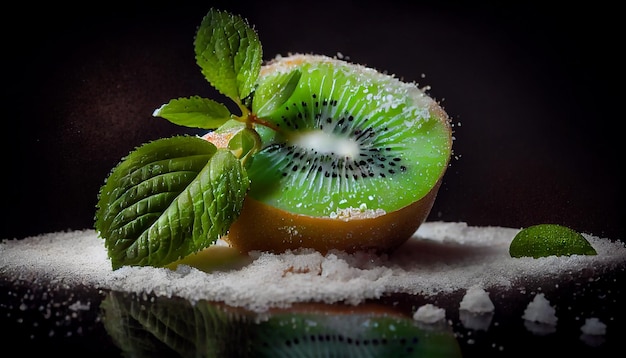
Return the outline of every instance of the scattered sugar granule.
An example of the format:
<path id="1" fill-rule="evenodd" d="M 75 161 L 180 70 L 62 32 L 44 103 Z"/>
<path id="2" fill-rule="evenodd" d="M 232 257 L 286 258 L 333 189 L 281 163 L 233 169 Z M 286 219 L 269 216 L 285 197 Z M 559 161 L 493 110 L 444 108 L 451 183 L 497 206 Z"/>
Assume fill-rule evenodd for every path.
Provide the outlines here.
<path id="1" fill-rule="evenodd" d="M 460 303 L 460 309 L 475 313 L 482 313 L 493 312 L 495 307 L 493 303 L 490 299 L 488 294 L 481 286 L 475 285 L 468 288 L 466 292 Z"/>
<path id="2" fill-rule="evenodd" d="M 588 335 L 606 335 L 606 324 L 600 321 L 598 318 L 593 317 L 586 319 L 584 324 L 581 328 L 582 333 Z"/>
<path id="3" fill-rule="evenodd" d="M 530 303 L 529 303 L 522 316 L 523 319 L 530 321 L 553 325 L 557 324 L 556 310 L 551 306 L 549 301 L 545 297 L 545 293 L 538 293 Z"/>
<path id="4" fill-rule="evenodd" d="M 419 307 L 413 315 L 413 319 L 421 322 L 430 324 L 445 320 L 445 309 L 436 306 L 432 304 L 426 304 Z"/>

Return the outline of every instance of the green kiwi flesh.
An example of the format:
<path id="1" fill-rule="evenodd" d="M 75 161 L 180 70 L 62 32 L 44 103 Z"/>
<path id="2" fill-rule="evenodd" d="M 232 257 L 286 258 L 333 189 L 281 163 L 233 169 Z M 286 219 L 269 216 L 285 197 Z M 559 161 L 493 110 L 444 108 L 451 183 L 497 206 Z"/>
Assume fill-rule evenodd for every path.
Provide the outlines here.
<path id="1" fill-rule="evenodd" d="M 394 77 L 363 66 L 324 56 L 295 55 L 277 59 L 263 68 L 252 103 L 252 110 L 258 117 L 274 126 L 276 131 L 258 126 L 263 142 L 263 149 L 256 154 L 248 172 L 251 182 L 250 195 L 257 200 L 274 207 L 293 213 L 319 217 L 331 217 L 341 210 L 353 208 L 392 212 L 417 201 L 429 193 L 445 172 L 451 153 L 451 132 L 448 117 L 436 102 L 412 83 L 405 83 Z"/>

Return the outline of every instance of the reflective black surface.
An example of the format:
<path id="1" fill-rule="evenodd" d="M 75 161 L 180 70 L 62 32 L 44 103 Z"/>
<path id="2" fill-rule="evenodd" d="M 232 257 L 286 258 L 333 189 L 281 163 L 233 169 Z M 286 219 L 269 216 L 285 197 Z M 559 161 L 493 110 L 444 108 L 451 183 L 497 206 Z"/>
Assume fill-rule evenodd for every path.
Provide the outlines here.
<path id="1" fill-rule="evenodd" d="M 196 27 L 211 5 L 243 15 L 257 28 L 264 48 L 264 59 L 290 52 L 310 52 L 333 55 L 339 52 L 353 60 L 432 87 L 429 93 L 444 104 L 455 125 L 454 157 L 430 216 L 431 220 L 464 221 L 472 225 L 523 227 L 550 221 L 602 237 L 626 241 L 623 221 L 620 131 L 613 127 L 620 115 L 618 89 L 618 11 L 607 6 L 568 5 L 565 9 L 530 3 L 490 5 L 481 3 L 387 1 L 383 4 L 346 1 L 303 3 L 288 1 L 256 2 L 139 3 L 114 1 L 99 4 L 41 5 L 19 4 L 9 16 L 17 19 L 2 24 L 6 54 L 2 59 L 6 73 L 3 131 L 4 165 L 2 180 L 5 207 L 0 238 L 17 238 L 69 229 L 92 228 L 97 191 L 112 167 L 135 146 L 150 140 L 188 131 L 151 116 L 154 109 L 172 98 L 194 95 L 219 98 L 204 79 L 194 60 L 192 42 Z M 610 348 L 620 348 L 624 325 L 618 302 L 624 302 L 623 272 L 617 277 L 562 289 L 560 310 L 565 313 L 556 332 L 544 336 L 531 333 L 520 318 L 531 289 L 494 296 L 497 308 L 488 330 L 466 330 L 452 304 L 453 329 L 465 356 L 514 351 L 533 355 L 542 346 L 565 352 L 609 353 Z M 121 352 L 102 324 L 100 305 L 110 294 L 90 287 L 60 289 L 3 278 L 0 297 L 3 344 L 29 351 L 84 353 L 100 356 L 116 356 Z M 603 344 L 580 337 L 580 311 L 613 320 Z M 396 306 L 406 316 L 425 299 L 417 297 L 387 297 L 380 304 Z M 458 297 L 441 298 L 440 304 L 460 301 Z"/>
<path id="2" fill-rule="evenodd" d="M 178 297 L 161 297 L 148 293 L 119 292 L 83 287 L 67 287 L 55 284 L 2 279 L 0 287 L 0 321 L 4 330 L 3 338 L 21 354 L 46 352 L 73 355 L 152 357 L 202 356 L 213 357 L 272 357 L 282 354 L 289 356 L 326 356 L 330 354 L 365 356 L 404 356 L 455 357 L 561 354 L 593 354 L 605 357 L 618 356 L 623 344 L 621 339 L 626 332 L 626 315 L 620 307 L 626 297 L 626 274 L 622 269 L 600 279 L 578 276 L 571 280 L 562 280 L 552 285 L 545 282 L 525 282 L 513 289 L 491 290 L 490 297 L 495 307 L 493 312 L 478 314 L 458 309 L 464 292 L 429 297 L 401 294 L 386 295 L 379 300 L 365 302 L 359 306 L 301 303 L 287 309 L 279 308 L 260 313 L 206 301 L 192 302 Z M 558 319 L 556 326 L 523 320 L 524 310 L 538 291 L 559 299 L 554 305 Z M 415 309 L 427 303 L 446 308 L 445 322 L 426 323 L 413 319 Z M 584 334 L 580 329 L 586 319 L 593 316 L 607 325 L 606 333 L 599 335 Z"/>

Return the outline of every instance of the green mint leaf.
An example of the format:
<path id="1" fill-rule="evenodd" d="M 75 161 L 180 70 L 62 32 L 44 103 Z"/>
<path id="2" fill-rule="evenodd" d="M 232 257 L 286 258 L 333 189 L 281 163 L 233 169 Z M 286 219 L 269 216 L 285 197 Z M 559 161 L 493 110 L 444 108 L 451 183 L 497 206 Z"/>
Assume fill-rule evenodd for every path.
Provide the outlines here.
<path id="1" fill-rule="evenodd" d="M 259 74 L 262 61 L 262 49 L 257 33 L 248 24 L 246 20 L 238 16 L 222 11 L 211 9 L 203 19 L 195 37 L 194 44 L 196 61 L 205 77 L 213 87 L 237 103 L 251 94 Z"/>
<path id="2" fill-rule="evenodd" d="M 187 135 L 156 140 L 138 147 L 120 162 L 113 170 L 100 190 L 96 216 L 96 229 L 104 241 L 114 270 L 124 265 L 161 267 L 209 246 L 226 233 L 239 214 L 249 186 L 247 174 L 241 162 L 227 149 L 217 149 L 211 142 Z"/>
<path id="3" fill-rule="evenodd" d="M 162 117 L 175 124 L 187 127 L 210 129 L 214 129 L 219 127 L 231 118 L 231 114 L 228 108 L 224 105 L 213 100 L 197 96 L 193 96 L 188 98 L 173 99 L 153 112 L 153 116 L 158 117 Z"/>
<path id="4" fill-rule="evenodd" d="M 253 109 L 258 116 L 262 118 L 272 113 L 278 108 L 282 106 L 291 96 L 297 87 L 301 77 L 301 70 L 295 70 L 293 71 L 279 74 L 269 81 L 263 81 L 255 91 L 252 106 Z"/>
<path id="5" fill-rule="evenodd" d="M 262 143 L 261 138 L 258 133 L 254 129 L 246 127 L 235 134 L 228 143 L 228 149 L 243 163 L 246 168 L 249 166 L 254 155 L 256 153 L 262 148 Z"/>
<path id="6" fill-rule="evenodd" d="M 236 119 L 231 119 L 225 122 L 225 123 L 215 130 L 215 132 L 220 133 L 234 133 L 239 131 L 245 128 L 246 124 L 243 122 Z"/>

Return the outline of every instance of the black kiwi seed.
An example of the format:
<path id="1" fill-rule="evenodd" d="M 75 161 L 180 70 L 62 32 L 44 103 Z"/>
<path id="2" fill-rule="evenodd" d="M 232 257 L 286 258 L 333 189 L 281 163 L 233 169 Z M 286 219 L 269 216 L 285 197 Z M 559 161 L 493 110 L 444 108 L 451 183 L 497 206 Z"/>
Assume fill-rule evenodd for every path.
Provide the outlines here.
<path id="1" fill-rule="evenodd" d="M 388 169 L 384 163 L 390 163 L 394 166 L 403 159 L 396 156 L 386 155 L 381 152 L 391 152 L 391 148 L 387 147 L 383 148 L 372 147 L 377 131 L 371 126 L 364 127 L 369 118 L 365 118 L 358 124 L 354 115 L 346 113 L 341 117 L 336 119 L 323 108 L 313 113 L 299 110 L 307 107 L 307 101 L 302 101 L 298 104 L 294 103 L 285 107 L 291 114 L 281 116 L 282 123 L 295 131 L 303 126 L 298 124 L 309 120 L 309 115 L 313 125 L 312 129 L 317 129 L 326 131 L 355 140 L 360 149 L 359 158 L 353 158 L 341 157 L 334 153 L 323 154 L 318 163 L 319 155 L 317 151 L 306 149 L 297 152 L 294 146 L 271 145 L 265 150 L 269 153 L 275 153 L 288 161 L 283 167 L 282 176 L 286 177 L 291 172 L 296 172 L 300 167 L 304 173 L 307 167 L 306 163 L 317 163 L 315 169 L 307 171 L 312 175 L 323 172 L 325 178 L 343 178 L 354 180 L 377 177 L 383 178 L 387 176 L 397 174 L 396 170 Z M 334 107 L 338 105 L 337 99 L 321 99 L 321 105 Z M 317 108 L 320 103 L 317 94 L 311 94 L 314 103 Z M 406 165 L 403 165 L 401 171 L 406 171 Z M 388 131 L 387 127 L 381 131 Z"/>

